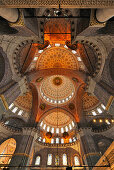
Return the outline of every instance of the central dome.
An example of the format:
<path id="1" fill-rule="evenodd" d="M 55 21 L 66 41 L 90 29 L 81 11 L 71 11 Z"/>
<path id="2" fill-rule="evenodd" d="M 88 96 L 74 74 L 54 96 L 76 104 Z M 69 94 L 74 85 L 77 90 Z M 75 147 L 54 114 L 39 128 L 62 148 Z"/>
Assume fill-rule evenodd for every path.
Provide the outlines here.
<path id="1" fill-rule="evenodd" d="M 62 79 L 60 77 L 56 77 L 53 79 L 53 83 L 58 86 L 59 85 L 63 84 L 62 83 Z"/>
<path id="2" fill-rule="evenodd" d="M 44 79 L 41 84 L 40 89 L 41 95 L 43 99 L 49 103 L 54 104 L 62 104 L 67 102 L 73 97 L 75 90 L 74 85 L 72 81 L 73 80 L 71 80 L 65 76 L 59 75 L 53 75 L 55 76 L 51 76 Z"/>

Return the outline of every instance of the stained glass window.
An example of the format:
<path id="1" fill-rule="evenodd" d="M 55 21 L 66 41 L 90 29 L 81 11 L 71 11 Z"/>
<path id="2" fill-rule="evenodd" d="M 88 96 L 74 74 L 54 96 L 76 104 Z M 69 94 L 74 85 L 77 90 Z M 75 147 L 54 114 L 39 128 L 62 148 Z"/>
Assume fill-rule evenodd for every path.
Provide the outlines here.
<path id="1" fill-rule="evenodd" d="M 74 165 L 76 166 L 80 165 L 79 158 L 76 156 L 74 156 Z"/>
<path id="2" fill-rule="evenodd" d="M 47 130 L 48 133 L 50 129 L 50 128 L 48 125 Z"/>
<path id="3" fill-rule="evenodd" d="M 58 145 L 59 141 L 59 138 L 56 138 L 56 142 Z"/>
<path id="4" fill-rule="evenodd" d="M 18 115 L 22 115 L 23 111 L 24 110 L 20 110 L 18 113 Z"/>
<path id="5" fill-rule="evenodd" d="M 54 128 L 52 128 L 51 131 L 51 133 L 54 133 Z"/>
<path id="6" fill-rule="evenodd" d="M 54 143 L 54 139 L 52 137 L 51 141 L 52 145 Z"/>
<path id="7" fill-rule="evenodd" d="M 71 137 L 69 140 L 70 144 L 72 141 Z"/>
<path id="8" fill-rule="evenodd" d="M 43 124 L 43 120 L 40 124 L 41 128 Z"/>
<path id="9" fill-rule="evenodd" d="M 14 103 L 13 103 L 7 108 L 11 109 L 14 105 Z"/>
<path id="10" fill-rule="evenodd" d="M 68 127 L 66 125 L 65 129 L 67 133 L 68 131 Z"/>
<path id="11" fill-rule="evenodd" d="M 59 128 L 56 128 L 56 133 L 59 133 Z"/>
<path id="12" fill-rule="evenodd" d="M 52 163 L 52 154 L 48 154 L 48 156 L 47 165 L 51 165 Z"/>
<path id="13" fill-rule="evenodd" d="M 62 127 L 61 129 L 61 133 L 64 133 L 64 129 Z"/>
<path id="14" fill-rule="evenodd" d="M 96 112 L 94 111 L 92 111 L 92 113 L 95 117 L 96 116 Z"/>
<path id="15" fill-rule="evenodd" d="M 99 108 L 97 108 L 97 111 L 100 113 L 102 113 L 102 110 Z"/>
<path id="16" fill-rule="evenodd" d="M 18 107 L 16 107 L 11 111 L 14 113 L 17 111 Z"/>
<path id="17" fill-rule="evenodd" d="M 46 124 L 44 124 L 43 128 L 45 131 L 46 125 Z"/>
<path id="18" fill-rule="evenodd" d="M 61 142 L 62 143 L 64 143 L 64 139 L 62 137 Z"/>
<path id="19" fill-rule="evenodd" d="M 71 131 L 72 127 L 71 124 L 69 124 L 69 128 Z"/>
<path id="20" fill-rule="evenodd" d="M 46 141 L 44 137 L 43 142 L 45 142 Z"/>
<path id="21" fill-rule="evenodd" d="M 106 108 L 102 103 L 101 105 L 104 110 L 106 109 Z"/>
<path id="22" fill-rule="evenodd" d="M 74 122 L 72 120 L 72 125 L 74 128 Z"/>
<path id="23" fill-rule="evenodd" d="M 41 160 L 40 156 L 37 156 L 36 158 L 35 165 L 40 165 L 40 158 Z"/>
<path id="24" fill-rule="evenodd" d="M 60 156 L 56 155 L 55 160 L 55 165 L 58 166 L 59 164 L 59 157 Z"/>
<path id="25" fill-rule="evenodd" d="M 65 154 L 63 154 L 63 165 L 67 165 L 67 155 Z"/>

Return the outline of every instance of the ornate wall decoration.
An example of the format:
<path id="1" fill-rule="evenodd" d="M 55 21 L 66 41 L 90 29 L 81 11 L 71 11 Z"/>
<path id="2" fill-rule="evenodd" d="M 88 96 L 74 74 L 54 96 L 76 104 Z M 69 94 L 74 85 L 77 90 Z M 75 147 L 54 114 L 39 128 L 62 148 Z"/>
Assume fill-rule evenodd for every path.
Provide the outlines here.
<path id="1" fill-rule="evenodd" d="M 41 50 L 45 48 L 49 45 L 50 42 L 47 40 L 43 43 L 45 44 L 38 44 L 37 48 L 38 46 L 38 50 Z"/>
<path id="2" fill-rule="evenodd" d="M 71 42 L 67 40 L 66 43 L 67 47 L 73 50 L 76 50 L 77 48 L 76 42 L 75 44 L 71 44 Z"/>
<path id="3" fill-rule="evenodd" d="M 63 138 L 66 139 L 70 136 L 69 135 L 68 132 L 64 132 L 63 134 Z"/>
<path id="4" fill-rule="evenodd" d="M 73 82 L 68 78 L 64 76 L 60 75 L 53 75 L 55 76 L 51 76 L 44 79 L 41 84 L 40 89 L 40 93 L 43 99 L 47 102 L 51 104 L 57 105 L 57 103 L 60 104 L 64 104 L 66 103 L 73 97 L 75 89 Z"/>
<path id="5" fill-rule="evenodd" d="M 52 138 L 52 133 L 51 132 L 47 132 L 46 135 L 47 138 L 50 139 Z"/>
<path id="6" fill-rule="evenodd" d="M 27 92 L 26 95 L 22 96 L 20 96 L 15 100 L 14 104 L 20 108 L 23 108 L 21 109 L 25 110 L 29 112 L 31 110 L 32 106 L 32 93 L 31 92 Z"/>
<path id="7" fill-rule="evenodd" d="M 59 0 L 42 0 L 44 1 L 40 0 L 39 1 L 37 0 L 32 1 L 30 0 L 16 1 L 10 0 L 12 1 L 2 0 L 0 1 L 0 5 L 1 7 L 5 7 L 6 6 L 11 8 L 12 7 L 25 8 L 23 7 L 30 8 L 30 7 L 33 8 L 46 7 L 46 8 L 48 7 L 53 8 L 51 7 L 55 8 L 58 8 L 59 4 Z M 114 7 L 114 1 L 112 0 L 105 0 L 101 1 L 101 0 L 100 1 L 96 0 L 90 0 L 86 1 L 80 0 L 76 1 L 78 0 L 61 0 L 61 6 L 66 8 L 70 7 L 75 8 L 105 8 L 110 7 L 111 9 L 113 5 Z"/>
<path id="8" fill-rule="evenodd" d="M 89 96 L 88 93 L 85 93 L 83 96 L 82 101 L 83 99 L 83 107 L 84 111 L 89 110 L 91 110 L 99 104 L 99 100 L 95 97 L 97 96 Z"/>
<path id="9" fill-rule="evenodd" d="M 70 21 L 67 20 L 63 18 L 52 18 L 54 19 L 49 19 L 46 23 L 45 21 L 44 28 L 44 38 L 45 40 L 49 40 L 51 44 L 52 43 L 65 43 L 66 39 L 67 40 L 71 41 L 71 28 Z"/>
<path id="10" fill-rule="evenodd" d="M 61 111 L 58 109 L 59 110 L 55 109 L 57 110 L 49 111 L 49 114 L 45 116 L 47 117 L 44 117 L 43 122 L 50 126 L 54 127 L 58 127 L 56 126 L 61 127 L 62 127 L 69 124 L 71 121 L 72 120 L 70 116 L 66 115 L 67 114 L 63 112 L 65 111 Z"/>
<path id="11" fill-rule="evenodd" d="M 78 62 L 75 55 L 70 51 L 64 48 L 60 47 L 53 47 L 51 48 L 46 50 L 42 53 L 41 54 L 39 57 L 39 60 L 38 60 L 36 68 L 40 70 L 41 69 L 59 68 L 65 68 L 69 69 L 78 70 L 79 68 Z"/>
<path id="12" fill-rule="evenodd" d="M 79 47 L 83 46 L 84 45 L 85 47 L 85 44 L 87 48 L 88 47 L 92 50 L 94 51 L 92 53 L 91 51 L 91 55 L 93 53 L 97 58 L 97 62 L 95 61 L 96 62 L 95 65 L 95 70 L 92 76 L 95 77 L 100 71 L 102 64 L 103 56 L 101 50 L 98 45 L 99 44 L 94 43 L 91 41 L 87 39 L 88 40 L 85 39 L 80 40 L 76 41 L 78 47 L 79 49 L 80 48 L 80 53 L 82 56 L 83 54 L 83 58 L 85 56 L 83 52 L 83 48 L 82 48 Z M 90 53 L 90 51 L 88 52 Z"/>
<path id="13" fill-rule="evenodd" d="M 69 103 L 69 108 L 70 110 L 74 110 L 75 109 L 75 105 L 73 103 Z"/>
<path id="14" fill-rule="evenodd" d="M 74 77 L 73 77 L 72 80 L 77 83 L 80 81 L 76 78 Z"/>
<path id="15" fill-rule="evenodd" d="M 36 79 L 36 81 L 37 83 L 42 81 L 43 79 L 43 77 L 40 77 Z"/>
<path id="16" fill-rule="evenodd" d="M 46 105 L 47 104 L 43 103 L 41 105 L 40 103 L 40 108 L 41 110 L 45 110 Z"/>

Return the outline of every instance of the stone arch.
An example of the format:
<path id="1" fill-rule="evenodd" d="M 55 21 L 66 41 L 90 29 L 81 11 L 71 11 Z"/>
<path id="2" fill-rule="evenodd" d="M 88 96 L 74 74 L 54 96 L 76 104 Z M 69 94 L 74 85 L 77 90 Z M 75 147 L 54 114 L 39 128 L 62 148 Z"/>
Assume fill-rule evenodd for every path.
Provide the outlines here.
<path id="1" fill-rule="evenodd" d="M 1 82 L 5 73 L 5 65 L 4 56 L 3 58 L 1 51 L 0 53 L 0 82 Z"/>
<path id="2" fill-rule="evenodd" d="M 80 40 L 75 42 L 77 42 L 77 47 L 80 53 L 82 60 L 84 63 L 89 73 L 92 77 L 96 77 L 96 76 L 99 72 L 101 67 L 102 61 L 102 55 L 100 50 L 98 46 L 98 45 L 95 44 L 91 41 L 87 40 Z"/>
<path id="3" fill-rule="evenodd" d="M 6 127 L 7 126 L 10 127 L 10 128 L 15 130 L 15 129 L 19 130 L 23 130 L 22 129 L 25 125 L 26 123 L 24 119 L 20 118 L 15 116 L 16 117 L 12 116 L 9 116 L 11 117 L 8 117 L 4 123 Z"/>
<path id="4" fill-rule="evenodd" d="M 5 86 L 3 85 L 7 85 L 8 82 L 11 81 L 12 77 L 12 74 L 8 59 L 6 54 L 3 50 L 1 46 L 0 49 L 0 87 Z"/>
<path id="5" fill-rule="evenodd" d="M 75 40 L 77 44 L 78 43 L 83 43 L 90 46 L 96 53 L 98 58 L 98 60 L 96 70 L 94 74 L 93 75 L 94 80 L 96 80 L 98 82 L 101 77 L 102 72 L 104 67 L 105 61 L 108 55 L 107 51 L 103 43 L 99 39 L 95 38 L 94 39 L 90 37 L 79 37 Z"/>
<path id="6" fill-rule="evenodd" d="M 18 70 L 16 64 L 13 63 L 15 63 L 15 59 L 14 59 L 15 57 L 13 56 L 16 50 L 20 49 L 20 46 L 21 48 L 23 44 L 24 46 L 23 42 L 24 42 L 26 43 L 31 41 L 32 43 L 33 39 L 35 43 L 39 43 L 38 38 L 36 40 L 36 37 L 31 37 L 33 38 L 29 37 L 19 37 L 21 38 L 17 37 L 15 37 L 11 38 L 7 43 L 7 41 L 4 37 L 2 42 L 1 45 L 6 53 L 7 53 L 7 57 L 8 57 L 12 73 L 12 79 L 16 81 L 18 81 L 22 78 L 21 75 Z"/>
<path id="7" fill-rule="evenodd" d="M 109 67 L 110 75 L 113 81 L 114 81 L 114 56 L 112 55 L 109 62 Z M 113 50 L 114 52 L 114 49 Z"/>
<path id="8" fill-rule="evenodd" d="M 32 164 L 33 165 L 35 165 L 35 163 L 37 156 L 40 156 L 40 165 L 39 166 L 43 165 L 42 164 L 42 155 L 40 153 L 36 152 L 33 157 Z"/>
<path id="9" fill-rule="evenodd" d="M 67 116 L 68 116 L 73 120 L 75 120 L 74 115 L 66 109 L 64 108 L 59 107 L 59 108 L 52 108 L 43 113 L 40 119 L 41 122 L 45 117 L 54 112 L 57 112 L 57 109 L 61 112 L 62 112 Z"/>
<path id="10" fill-rule="evenodd" d="M 76 55 L 74 55 L 71 51 L 71 50 L 63 48 L 65 47 L 61 45 L 62 46 L 58 47 L 52 46 L 51 48 L 47 49 L 44 50 L 42 54 L 39 55 L 39 58 L 37 62 L 36 67 L 39 70 L 45 69 L 56 68 L 58 69 L 61 68 L 75 70 L 79 70 L 79 65 Z"/>
<path id="11" fill-rule="evenodd" d="M 79 161 L 79 167 L 81 163 L 81 156 L 79 154 L 75 153 L 73 156 L 73 165 L 76 166 L 75 163 L 75 162 L 74 158 L 77 157 Z"/>

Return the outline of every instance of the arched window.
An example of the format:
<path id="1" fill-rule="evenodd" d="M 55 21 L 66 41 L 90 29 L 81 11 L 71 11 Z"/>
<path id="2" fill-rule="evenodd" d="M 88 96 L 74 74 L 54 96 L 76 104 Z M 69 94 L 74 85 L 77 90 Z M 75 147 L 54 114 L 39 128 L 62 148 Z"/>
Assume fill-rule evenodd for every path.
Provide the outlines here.
<path id="1" fill-rule="evenodd" d="M 79 166 L 80 164 L 78 156 L 74 156 L 74 164 L 75 166 Z"/>
<path id="2" fill-rule="evenodd" d="M 48 154 L 47 166 L 48 165 L 52 165 L 52 154 Z"/>
<path id="3" fill-rule="evenodd" d="M 51 141 L 52 145 L 54 143 L 54 139 L 52 137 Z"/>
<path id="4" fill-rule="evenodd" d="M 7 140 L 0 145 L 0 164 L 9 164 L 11 160 L 13 154 L 14 154 L 16 147 L 16 143 L 15 139 L 11 138 Z M 8 156 L 9 155 L 11 156 Z"/>
<path id="5" fill-rule="evenodd" d="M 39 156 L 37 156 L 35 161 L 35 165 L 40 165 L 41 157 Z"/>
<path id="6" fill-rule="evenodd" d="M 56 155 L 55 160 L 55 165 L 58 166 L 59 164 L 59 157 L 60 156 Z"/>
<path id="7" fill-rule="evenodd" d="M 67 155 L 65 154 L 63 154 L 63 165 L 67 165 Z"/>

